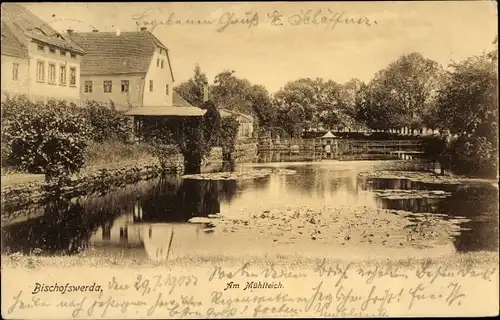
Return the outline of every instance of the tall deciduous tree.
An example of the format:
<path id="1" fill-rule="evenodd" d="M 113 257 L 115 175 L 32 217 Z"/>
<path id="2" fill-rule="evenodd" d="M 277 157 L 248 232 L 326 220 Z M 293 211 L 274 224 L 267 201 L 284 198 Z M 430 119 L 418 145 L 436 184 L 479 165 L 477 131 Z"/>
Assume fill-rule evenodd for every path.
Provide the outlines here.
<path id="1" fill-rule="evenodd" d="M 194 73 L 193 78 L 181 83 L 173 89 L 191 104 L 198 107 L 203 107 L 204 87 L 208 82 L 206 74 L 202 72 L 200 67 L 197 63 L 194 69 Z"/>
<path id="2" fill-rule="evenodd" d="M 492 142 L 498 138 L 497 134 L 498 126 L 498 97 L 497 62 L 491 55 L 485 55 L 470 58 L 458 64 L 453 64 L 445 86 L 440 92 L 438 99 L 440 109 L 438 113 L 441 128 L 445 129 L 449 129 L 451 133 L 461 135 L 463 134 L 488 137 L 488 140 Z"/>
<path id="3" fill-rule="evenodd" d="M 371 113 L 377 117 L 373 120 L 374 127 L 417 126 L 425 125 L 423 121 L 424 116 L 433 108 L 439 87 L 439 83 L 441 78 L 442 70 L 438 63 L 430 59 L 426 59 L 420 53 L 411 53 L 401 57 L 386 68 L 378 72 L 370 84 L 370 92 L 369 96 Z"/>
<path id="4" fill-rule="evenodd" d="M 347 119 L 351 119 L 355 114 L 354 110 L 356 101 L 354 94 L 350 91 L 351 87 L 344 88 L 343 86 L 331 80 L 326 81 L 320 78 L 314 79 L 306 78 L 293 81 L 288 83 L 274 95 L 274 103 L 278 112 L 278 121 L 277 125 L 282 126 L 290 135 L 299 136 L 303 129 L 314 128 L 325 128 L 325 129 L 344 126 Z"/>
<path id="5" fill-rule="evenodd" d="M 241 112 L 248 114 L 252 113 L 251 105 L 248 96 L 249 88 L 251 87 L 251 83 L 247 80 L 238 78 L 234 76 L 235 70 L 225 70 L 214 77 L 214 84 L 211 89 L 212 97 L 218 107 Z"/>
<path id="6" fill-rule="evenodd" d="M 445 85 L 439 93 L 438 100 L 439 109 L 437 113 L 441 130 L 445 129 L 458 136 L 456 140 L 452 142 L 451 147 L 446 151 L 450 154 L 455 167 L 463 171 L 488 175 L 495 177 L 498 173 L 498 78 L 497 74 L 498 62 L 498 52 L 496 47 L 493 51 L 479 56 L 472 57 L 460 63 L 452 64 Z"/>

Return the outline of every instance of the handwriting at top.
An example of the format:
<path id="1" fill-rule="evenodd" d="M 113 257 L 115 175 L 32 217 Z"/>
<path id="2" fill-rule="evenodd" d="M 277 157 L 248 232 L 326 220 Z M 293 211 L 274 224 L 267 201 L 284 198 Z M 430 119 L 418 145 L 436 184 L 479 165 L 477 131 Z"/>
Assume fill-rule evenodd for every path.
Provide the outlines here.
<path id="1" fill-rule="evenodd" d="M 282 26 L 286 25 L 295 27 L 309 25 L 324 26 L 333 30 L 340 24 L 370 27 L 377 25 L 377 21 L 364 16 L 351 15 L 346 12 L 336 12 L 330 9 L 326 10 L 303 10 L 285 17 L 279 10 L 275 10 L 264 15 L 259 15 L 258 12 L 252 11 L 239 15 L 233 12 L 226 12 L 222 14 L 217 18 L 207 19 L 188 19 L 178 18 L 176 13 L 170 13 L 167 19 L 150 19 L 155 10 L 149 8 L 139 14 L 133 14 L 131 19 L 135 21 L 136 26 L 149 27 L 152 32 L 158 25 L 167 26 L 204 26 L 217 25 L 217 32 L 222 32 L 231 26 L 244 26 L 248 28 L 256 27 L 263 23 L 273 26 Z"/>

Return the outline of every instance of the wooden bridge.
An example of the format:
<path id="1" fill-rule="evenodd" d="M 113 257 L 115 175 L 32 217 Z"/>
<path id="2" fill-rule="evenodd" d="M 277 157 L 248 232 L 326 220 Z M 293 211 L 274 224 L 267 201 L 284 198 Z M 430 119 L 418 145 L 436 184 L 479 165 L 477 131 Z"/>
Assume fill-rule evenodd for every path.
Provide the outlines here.
<path id="1" fill-rule="evenodd" d="M 361 157 L 366 156 L 387 155 L 395 158 L 399 158 L 401 154 L 422 154 L 423 144 L 420 139 L 394 140 L 362 140 L 336 139 L 331 141 L 331 158 L 350 158 L 349 156 Z M 312 155 L 314 159 L 320 158 L 325 158 L 325 144 L 313 139 L 289 139 L 278 142 L 274 141 L 261 141 L 258 146 L 259 154 L 272 152 L 293 155 L 293 154 Z"/>

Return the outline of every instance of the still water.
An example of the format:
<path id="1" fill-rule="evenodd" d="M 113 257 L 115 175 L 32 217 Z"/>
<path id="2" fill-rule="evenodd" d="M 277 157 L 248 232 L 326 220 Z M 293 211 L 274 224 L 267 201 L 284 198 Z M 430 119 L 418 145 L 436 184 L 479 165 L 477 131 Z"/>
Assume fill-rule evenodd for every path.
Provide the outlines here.
<path id="1" fill-rule="evenodd" d="M 261 178 L 236 181 L 187 180 L 174 176 L 168 176 L 138 183 L 100 196 L 82 197 L 58 201 L 23 209 L 19 212 L 2 212 L 7 214 L 20 216 L 2 227 L 2 251 L 8 253 L 18 252 L 29 253 L 36 249 L 47 255 L 60 255 L 75 254 L 83 251 L 98 255 L 117 255 L 135 258 L 158 259 L 195 253 L 214 254 L 243 254 L 271 252 L 273 248 L 280 252 L 306 253 L 321 245 L 317 242 L 295 240 L 279 245 L 286 234 L 280 238 L 268 239 L 256 230 L 252 233 L 244 232 L 237 228 L 223 233 L 209 224 L 195 224 L 186 222 L 193 217 L 206 217 L 210 214 L 220 213 L 228 217 L 239 212 L 256 213 L 269 212 L 268 208 L 296 208 L 317 207 L 324 204 L 333 207 L 353 207 L 368 210 L 385 209 L 392 214 L 398 214 L 398 210 L 417 213 L 427 213 L 444 220 L 457 221 L 460 231 L 453 234 L 445 245 L 449 253 L 477 251 L 496 251 L 498 246 L 498 189 L 491 185 L 452 185 L 415 182 L 404 179 L 371 179 L 359 177 L 358 173 L 364 171 L 391 170 L 397 164 L 400 171 L 401 163 L 397 161 L 323 161 L 319 162 L 297 162 L 265 163 L 238 166 L 232 169 L 243 171 L 277 166 L 297 171 L 290 175 L 272 175 Z M 402 198 L 378 197 L 373 190 L 435 190 L 449 192 L 449 197 L 429 197 L 416 195 Z M 334 252 L 338 245 L 333 243 L 322 243 L 326 252 Z M 406 170 L 422 170 L 420 165 L 409 163 L 404 165 Z M 425 254 L 431 247 L 413 250 Z M 377 251 L 369 247 L 367 252 Z M 275 228 L 272 223 L 267 228 Z"/>

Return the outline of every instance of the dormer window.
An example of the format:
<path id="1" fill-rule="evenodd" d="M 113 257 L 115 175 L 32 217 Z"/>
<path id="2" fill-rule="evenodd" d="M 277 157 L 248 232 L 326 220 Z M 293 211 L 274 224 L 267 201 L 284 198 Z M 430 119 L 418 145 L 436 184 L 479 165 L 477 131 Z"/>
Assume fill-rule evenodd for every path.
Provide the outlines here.
<path id="1" fill-rule="evenodd" d="M 60 53 L 61 56 L 66 56 L 66 51 L 61 50 Z"/>
<path id="2" fill-rule="evenodd" d="M 35 28 L 32 30 L 39 34 L 46 35 L 47 35 L 42 29 L 38 28 Z"/>
<path id="3" fill-rule="evenodd" d="M 45 46 L 43 45 L 38 45 L 37 47 L 38 51 L 45 51 Z"/>
<path id="4" fill-rule="evenodd" d="M 49 48 L 49 52 L 55 54 L 56 52 L 55 48 Z"/>

